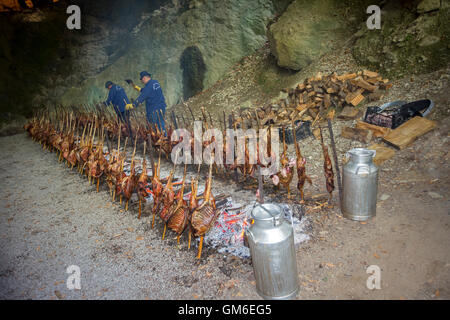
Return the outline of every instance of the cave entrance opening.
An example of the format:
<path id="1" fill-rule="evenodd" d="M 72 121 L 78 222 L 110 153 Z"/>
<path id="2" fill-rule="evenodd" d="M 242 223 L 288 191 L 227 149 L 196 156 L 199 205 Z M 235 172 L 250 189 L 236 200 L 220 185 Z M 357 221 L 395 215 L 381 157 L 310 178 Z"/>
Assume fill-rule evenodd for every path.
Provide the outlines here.
<path id="1" fill-rule="evenodd" d="M 183 77 L 182 81 L 183 85 L 183 93 L 184 101 L 195 95 L 203 90 L 203 82 L 205 74 L 206 68 L 201 51 L 199 49 L 197 46 L 190 46 L 185 49 L 182 54 L 180 58 L 180 66 L 183 71 Z"/>

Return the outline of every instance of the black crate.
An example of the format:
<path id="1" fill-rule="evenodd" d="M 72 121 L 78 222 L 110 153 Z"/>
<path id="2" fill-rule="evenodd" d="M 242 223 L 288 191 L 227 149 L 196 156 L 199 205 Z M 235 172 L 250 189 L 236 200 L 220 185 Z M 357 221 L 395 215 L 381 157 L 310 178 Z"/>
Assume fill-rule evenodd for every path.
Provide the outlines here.
<path id="1" fill-rule="evenodd" d="M 303 140 L 312 135 L 312 133 L 310 129 L 311 123 L 310 121 L 302 121 L 298 120 L 294 122 L 295 132 L 297 141 Z M 292 126 L 287 126 L 289 127 L 285 127 L 285 133 L 286 143 L 288 144 L 292 144 L 294 143 L 294 139 Z M 279 128 L 280 140 L 281 142 L 283 138 L 283 135 L 282 128 Z"/>

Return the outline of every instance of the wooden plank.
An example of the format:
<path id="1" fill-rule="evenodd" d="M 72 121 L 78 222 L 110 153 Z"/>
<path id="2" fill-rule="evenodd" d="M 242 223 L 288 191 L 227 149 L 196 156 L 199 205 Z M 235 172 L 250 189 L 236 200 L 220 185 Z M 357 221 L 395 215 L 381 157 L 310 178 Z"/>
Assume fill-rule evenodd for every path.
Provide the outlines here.
<path id="1" fill-rule="evenodd" d="M 354 128 L 347 127 L 343 127 L 341 132 L 341 136 L 348 139 L 355 140 L 359 141 L 363 143 L 369 143 L 372 139 L 372 133 L 370 130 Z"/>
<path id="2" fill-rule="evenodd" d="M 376 155 L 374 159 L 374 163 L 378 166 L 380 165 L 387 160 L 391 158 L 395 155 L 395 150 L 392 149 L 386 146 L 379 144 L 374 144 L 370 146 L 369 145 L 368 149 L 376 151 Z"/>
<path id="3" fill-rule="evenodd" d="M 314 118 L 316 118 L 317 114 L 318 116 L 319 110 L 315 108 L 309 108 L 308 111 L 309 115 Z"/>
<path id="4" fill-rule="evenodd" d="M 307 104 L 300 104 L 295 108 L 299 111 L 302 111 L 306 109 L 308 106 Z"/>
<path id="5" fill-rule="evenodd" d="M 392 83 L 382 81 L 384 82 L 380 84 L 380 89 L 385 90 L 387 90 L 392 87 Z"/>
<path id="6" fill-rule="evenodd" d="M 347 106 L 345 106 L 342 111 L 338 117 L 340 119 L 348 120 L 352 120 L 362 116 L 362 111 L 353 107 Z"/>
<path id="7" fill-rule="evenodd" d="M 383 137 L 384 141 L 400 149 L 404 149 L 412 143 L 419 137 L 432 130 L 437 126 L 437 122 L 421 117 L 417 116 L 403 124 L 394 130 L 393 130 L 387 135 Z"/>
<path id="8" fill-rule="evenodd" d="M 297 89 L 300 90 L 304 90 L 306 86 L 304 83 L 300 83 L 299 85 L 298 83 Z"/>
<path id="9" fill-rule="evenodd" d="M 364 96 L 362 96 L 363 90 L 364 89 L 358 89 L 357 91 L 349 93 L 345 96 L 345 101 L 349 104 L 356 106 L 364 99 Z"/>
<path id="10" fill-rule="evenodd" d="M 379 78 L 367 78 L 366 81 L 371 84 L 374 85 L 376 85 L 381 81 L 377 79 Z"/>
<path id="11" fill-rule="evenodd" d="M 372 92 L 373 92 L 378 89 L 378 87 L 373 85 L 372 85 L 363 79 L 359 77 L 355 79 L 350 81 L 352 84 L 359 87 L 369 91 Z"/>
<path id="12" fill-rule="evenodd" d="M 384 92 L 379 90 L 378 90 L 374 92 L 369 94 L 367 97 L 369 101 L 377 101 L 381 99 L 384 95 Z"/>
<path id="13" fill-rule="evenodd" d="M 337 79 L 342 81 L 345 80 L 356 78 L 357 74 L 355 73 L 347 73 L 349 74 L 344 74 L 340 76 L 337 76 Z"/>
<path id="14" fill-rule="evenodd" d="M 299 104 L 303 104 L 304 102 L 303 94 L 299 94 L 298 100 L 299 102 Z"/>
<path id="15" fill-rule="evenodd" d="M 316 75 L 315 80 L 317 81 L 321 81 L 323 77 L 322 73 L 320 72 L 319 71 Z"/>
<path id="16" fill-rule="evenodd" d="M 361 94 L 358 95 L 353 99 L 352 100 L 350 103 L 354 106 L 356 107 L 358 105 L 363 101 L 365 97 Z"/>
<path id="17" fill-rule="evenodd" d="M 334 119 L 336 113 L 334 109 L 333 109 L 329 111 L 327 115 L 327 118 L 332 120 L 333 119 Z"/>
<path id="18" fill-rule="evenodd" d="M 370 78 L 374 78 L 378 76 L 378 73 L 377 72 L 373 72 L 368 70 L 363 70 L 362 74 L 365 76 L 369 77 Z"/>
<path id="19" fill-rule="evenodd" d="M 329 94 L 325 94 L 324 97 L 324 107 L 328 109 L 331 105 L 331 99 Z"/>
<path id="20" fill-rule="evenodd" d="M 367 123 L 363 121 L 358 121 L 355 127 L 358 128 L 363 129 L 367 129 L 372 131 L 374 136 L 378 138 L 379 138 L 383 137 L 391 132 L 391 129 L 389 128 L 379 126 Z"/>

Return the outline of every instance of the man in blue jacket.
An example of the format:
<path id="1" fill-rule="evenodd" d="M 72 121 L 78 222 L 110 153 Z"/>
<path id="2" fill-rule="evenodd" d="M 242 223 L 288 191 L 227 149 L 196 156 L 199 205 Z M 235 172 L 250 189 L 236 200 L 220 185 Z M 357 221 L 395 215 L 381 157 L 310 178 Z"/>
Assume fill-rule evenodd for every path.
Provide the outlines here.
<path id="1" fill-rule="evenodd" d="M 117 85 L 110 81 L 107 81 L 105 86 L 109 91 L 107 100 L 104 103 L 108 106 L 112 104 L 117 115 L 119 119 L 122 123 L 126 125 L 129 134 L 131 139 L 131 127 L 129 119 L 129 110 L 131 105 L 129 100 L 126 94 L 124 89 L 118 85 Z"/>
<path id="2" fill-rule="evenodd" d="M 141 82 L 145 85 L 143 89 L 133 84 L 132 80 L 125 80 L 130 84 L 137 90 L 140 92 L 139 97 L 134 101 L 133 106 L 137 107 L 138 106 L 145 101 L 146 105 L 146 113 L 147 119 L 150 124 L 158 125 L 159 129 L 164 131 L 166 133 L 165 129 L 164 116 L 166 108 L 166 104 L 164 96 L 160 85 L 158 81 L 151 78 L 151 74 L 146 71 L 142 71 L 140 74 L 140 78 Z"/>

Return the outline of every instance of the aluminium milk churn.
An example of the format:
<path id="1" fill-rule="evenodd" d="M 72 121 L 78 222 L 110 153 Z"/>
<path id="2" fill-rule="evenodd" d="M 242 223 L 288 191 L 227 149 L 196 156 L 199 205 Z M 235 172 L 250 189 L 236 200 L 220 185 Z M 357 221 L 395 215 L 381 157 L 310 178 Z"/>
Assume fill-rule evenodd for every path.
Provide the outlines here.
<path id="1" fill-rule="evenodd" d="M 373 163 L 373 159 L 376 155 L 376 151 L 363 148 L 354 148 L 347 152 L 346 156 L 349 161 L 343 166 L 343 181 L 342 212 L 344 217 L 354 220 L 361 221 L 367 220 L 371 217 L 375 216 L 376 212 L 377 193 L 378 181 L 378 167 Z"/>
<path id="2" fill-rule="evenodd" d="M 283 211 L 281 207 L 275 204 L 261 204 L 254 208 L 251 215 L 255 222 L 247 229 L 246 233 L 251 254 L 258 295 L 265 299 L 294 299 L 299 290 L 295 248 L 294 243 L 294 236 L 292 224 L 285 220 L 283 216 Z"/>

